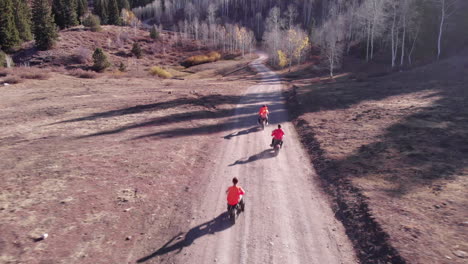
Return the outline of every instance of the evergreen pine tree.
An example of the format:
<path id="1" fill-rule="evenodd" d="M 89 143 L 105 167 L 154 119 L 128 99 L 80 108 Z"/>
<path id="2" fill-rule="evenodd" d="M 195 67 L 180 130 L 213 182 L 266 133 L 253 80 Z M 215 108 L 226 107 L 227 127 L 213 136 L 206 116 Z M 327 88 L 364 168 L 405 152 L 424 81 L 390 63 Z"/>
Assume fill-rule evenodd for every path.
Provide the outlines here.
<path id="1" fill-rule="evenodd" d="M 1 49 L 0 52 L 0 68 L 5 67 L 7 66 L 6 59 L 6 55 Z"/>
<path id="2" fill-rule="evenodd" d="M 11 0 L 1 0 L 0 3 L 0 45 L 3 50 L 8 50 L 12 48 L 20 43 L 20 39 L 18 31 L 16 27 L 13 12 L 13 4 Z"/>
<path id="3" fill-rule="evenodd" d="M 66 13 L 65 11 L 67 18 L 67 26 L 70 27 L 78 25 L 77 5 L 77 0 L 65 0 L 66 4 Z"/>
<path id="4" fill-rule="evenodd" d="M 77 0 L 77 7 L 76 11 L 77 15 L 79 21 L 82 22 L 81 20 L 83 17 L 88 11 L 88 1 L 86 0 Z"/>
<path id="5" fill-rule="evenodd" d="M 96 48 L 93 54 L 93 63 L 94 61 L 93 67 L 95 71 L 101 72 L 103 71 L 110 66 L 110 62 L 108 60 L 107 56 L 104 52 L 102 48 Z"/>
<path id="6" fill-rule="evenodd" d="M 120 14 L 118 6 L 116 0 L 109 0 L 108 3 L 108 12 L 109 10 L 108 17 L 108 23 L 112 25 L 119 25 L 120 23 Z"/>
<path id="7" fill-rule="evenodd" d="M 52 48 L 55 42 L 58 37 L 56 25 L 54 24 L 54 20 L 48 0 L 32 0 L 32 13 L 33 31 L 36 44 L 38 48 L 43 50 Z"/>
<path id="8" fill-rule="evenodd" d="M 107 24 L 108 22 L 108 14 L 107 1 L 105 0 L 95 0 L 94 3 L 94 13 L 100 17 L 101 24 Z"/>
<path id="9" fill-rule="evenodd" d="M 131 52 L 139 59 L 142 57 L 142 51 L 140 46 L 138 42 L 134 42 L 132 48 Z"/>
<path id="10" fill-rule="evenodd" d="M 64 11 L 63 4 L 64 6 L 63 0 L 53 0 L 52 3 L 52 11 L 54 16 L 54 20 L 57 25 L 61 28 L 65 28 L 64 14 L 63 11 Z"/>
<path id="11" fill-rule="evenodd" d="M 153 25 L 150 30 L 150 38 L 154 39 L 152 40 L 157 40 L 159 37 L 159 32 L 157 30 L 155 25 Z"/>
<path id="12" fill-rule="evenodd" d="M 33 38 L 31 30 L 31 11 L 28 4 L 25 0 L 14 0 L 15 7 L 16 9 L 14 13 L 16 27 L 19 33 L 19 36 L 22 41 L 28 41 L 33 39 Z"/>
<path id="13" fill-rule="evenodd" d="M 100 22 L 100 20 L 98 16 L 93 14 L 88 14 L 87 16 L 83 18 L 82 24 L 86 27 L 88 27 L 91 31 L 96 32 L 101 31 Z"/>
<path id="14" fill-rule="evenodd" d="M 75 26 L 78 24 L 77 13 L 77 4 L 76 0 L 53 0 L 53 4 L 52 8 L 56 23 L 61 29 L 70 27 Z"/>
<path id="15" fill-rule="evenodd" d="M 118 3 L 119 12 L 120 11 L 123 9 L 131 10 L 130 9 L 130 5 L 128 1 L 129 0 L 118 0 L 117 4 Z"/>

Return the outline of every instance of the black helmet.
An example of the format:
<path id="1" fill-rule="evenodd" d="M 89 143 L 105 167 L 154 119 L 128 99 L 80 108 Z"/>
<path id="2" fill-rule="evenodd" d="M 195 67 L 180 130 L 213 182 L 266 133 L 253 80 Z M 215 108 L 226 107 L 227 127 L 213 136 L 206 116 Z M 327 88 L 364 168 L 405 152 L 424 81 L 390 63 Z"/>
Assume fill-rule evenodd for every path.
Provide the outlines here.
<path id="1" fill-rule="evenodd" d="M 281 128 L 281 126 L 282 125 L 278 124 L 278 128 Z"/>
<path id="2" fill-rule="evenodd" d="M 264 104 L 263 107 L 267 107 L 268 106 Z"/>

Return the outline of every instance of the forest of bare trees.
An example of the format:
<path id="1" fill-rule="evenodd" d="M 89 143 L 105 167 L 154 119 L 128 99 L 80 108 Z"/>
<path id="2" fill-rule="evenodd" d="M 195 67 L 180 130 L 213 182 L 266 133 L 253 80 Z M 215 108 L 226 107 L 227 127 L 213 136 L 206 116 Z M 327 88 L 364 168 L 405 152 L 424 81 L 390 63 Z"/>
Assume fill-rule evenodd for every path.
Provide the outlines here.
<path id="1" fill-rule="evenodd" d="M 392 67 L 399 67 L 412 64 L 416 61 L 425 61 L 436 60 L 452 51 L 462 48 L 468 40 L 466 32 L 468 25 L 468 2 L 459 0 L 294 0 L 290 1 L 282 0 L 156 0 L 147 5 L 134 8 L 135 14 L 142 20 L 152 20 L 167 27 L 171 24 L 173 29 L 225 48 L 242 48 L 244 51 L 253 47 L 253 34 L 258 41 L 263 41 L 272 61 L 282 67 L 289 66 L 293 63 L 299 63 L 312 45 L 319 48 L 324 62 L 330 69 L 331 74 L 340 65 L 342 56 L 347 53 L 358 56 L 367 61 L 376 61 L 388 63 Z"/>
<path id="2" fill-rule="evenodd" d="M 99 16 L 101 22 L 118 25 L 137 25 L 134 15 L 143 22 L 160 25 L 165 29 L 177 31 L 179 38 L 195 38 L 205 45 L 222 49 L 226 51 L 239 51 L 243 54 L 252 50 L 258 42 L 263 43 L 266 51 L 270 53 L 271 62 L 280 67 L 288 67 L 307 60 L 310 50 L 319 51 L 323 62 L 330 70 L 331 76 L 340 65 L 344 54 L 358 57 L 368 62 L 386 63 L 393 68 L 438 60 L 466 47 L 468 42 L 468 1 L 462 0 L 94 0 L 91 11 Z M 27 0 L 7 0 L 0 4 L 1 24 L 0 22 L 1 48 L 7 51 L 32 38 L 30 26 L 39 23 L 31 23 Z M 81 23 L 91 1 L 83 0 L 54 0 L 55 5 L 50 6 L 56 24 L 62 29 Z M 44 35 L 37 31 L 34 36 L 37 40 Z M 128 7 L 133 7 L 132 12 L 126 11 Z M 55 29 L 55 24 L 47 28 Z M 67 15 L 70 10 L 72 15 Z"/>

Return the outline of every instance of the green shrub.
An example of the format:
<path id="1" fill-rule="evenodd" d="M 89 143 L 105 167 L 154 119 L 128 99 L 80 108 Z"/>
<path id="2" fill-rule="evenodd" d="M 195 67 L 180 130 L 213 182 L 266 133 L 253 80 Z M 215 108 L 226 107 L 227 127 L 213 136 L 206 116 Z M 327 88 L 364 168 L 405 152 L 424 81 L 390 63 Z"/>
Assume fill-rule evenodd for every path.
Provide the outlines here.
<path id="1" fill-rule="evenodd" d="M 158 66 L 152 66 L 149 71 L 151 75 L 156 76 L 158 76 L 162 78 L 170 78 L 173 76 L 169 72 Z"/>
<path id="2" fill-rule="evenodd" d="M 13 67 L 15 65 L 12 59 L 9 55 L 4 52 L 0 50 L 0 68 L 7 67 Z"/>
<path id="3" fill-rule="evenodd" d="M 0 69 L 1 67 L 5 67 L 7 66 L 6 61 L 6 54 L 2 51 L 0 49 Z"/>
<path id="4" fill-rule="evenodd" d="M 209 52 L 208 54 L 204 55 L 200 55 L 192 56 L 186 59 L 182 64 L 183 66 L 188 67 L 205 63 L 214 62 L 220 59 L 221 59 L 221 54 L 213 51 L 214 52 Z"/>
<path id="5" fill-rule="evenodd" d="M 118 68 L 120 72 L 125 72 L 127 68 L 125 64 L 122 62 L 120 62 L 119 67 L 120 68 Z"/>
<path id="6" fill-rule="evenodd" d="M 101 31 L 101 26 L 100 19 L 98 16 L 91 14 L 90 14 L 84 18 L 82 23 L 83 25 L 84 26 L 90 28 L 90 30 L 94 32 L 98 32 Z"/>
<path id="7" fill-rule="evenodd" d="M 150 38 L 154 39 L 152 40 L 157 40 L 159 37 L 159 32 L 157 30 L 155 25 L 154 24 L 150 31 Z"/>
<path id="8" fill-rule="evenodd" d="M 142 51 L 140 46 L 138 42 L 134 42 L 133 45 L 131 52 L 139 59 L 142 57 Z"/>
<path id="9" fill-rule="evenodd" d="M 94 70 L 99 72 L 103 71 L 110 66 L 110 62 L 108 60 L 107 56 L 102 49 L 103 48 L 96 48 L 96 49 L 92 57 L 94 62 L 93 67 Z"/>

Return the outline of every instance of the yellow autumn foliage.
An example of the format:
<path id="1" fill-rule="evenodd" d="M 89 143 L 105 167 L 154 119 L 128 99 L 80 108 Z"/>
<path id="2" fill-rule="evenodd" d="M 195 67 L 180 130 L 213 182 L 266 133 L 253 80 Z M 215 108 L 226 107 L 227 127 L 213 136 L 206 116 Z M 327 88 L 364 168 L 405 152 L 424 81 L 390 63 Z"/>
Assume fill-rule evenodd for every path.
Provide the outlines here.
<path id="1" fill-rule="evenodd" d="M 281 50 L 279 50 L 277 51 L 279 60 L 278 62 L 278 66 L 282 68 L 283 68 L 288 64 L 288 60 L 287 55 Z"/>
<path id="2" fill-rule="evenodd" d="M 122 9 L 121 15 L 124 25 L 133 26 L 137 26 L 141 23 L 134 13 L 133 12 L 126 9 Z"/>
<path id="3" fill-rule="evenodd" d="M 162 78 L 172 78 L 172 74 L 162 68 L 158 66 L 152 66 L 149 71 L 151 75 L 156 76 L 158 76 Z"/>
<path id="4" fill-rule="evenodd" d="M 221 59 L 221 54 L 218 52 L 212 51 L 205 55 L 200 55 L 192 56 L 186 59 L 182 64 L 183 66 L 188 67 L 200 64 L 218 61 L 219 60 Z"/>

